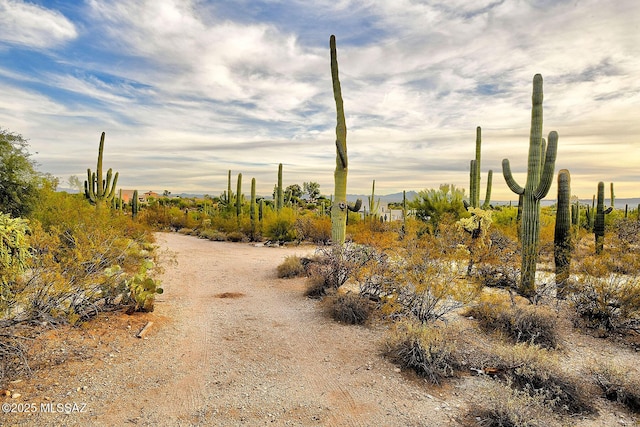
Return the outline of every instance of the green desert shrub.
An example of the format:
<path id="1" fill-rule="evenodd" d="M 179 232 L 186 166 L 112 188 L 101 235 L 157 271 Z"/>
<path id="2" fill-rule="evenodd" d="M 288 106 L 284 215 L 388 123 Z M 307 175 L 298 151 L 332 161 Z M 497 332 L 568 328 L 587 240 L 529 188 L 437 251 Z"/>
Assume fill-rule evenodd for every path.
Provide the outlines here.
<path id="1" fill-rule="evenodd" d="M 387 342 L 386 355 L 395 363 L 404 368 L 412 370 L 433 384 L 440 384 L 443 379 L 453 377 L 460 364 L 456 357 L 455 340 L 451 338 L 451 329 L 406 322 L 399 322 Z"/>
<path id="2" fill-rule="evenodd" d="M 205 228 L 200 230 L 199 235 L 200 238 L 207 239 L 213 241 L 225 241 L 228 239 L 227 238 L 226 234 L 220 231 L 209 228 Z"/>
<path id="3" fill-rule="evenodd" d="M 338 293 L 329 297 L 326 303 L 328 312 L 333 319 L 339 322 L 349 324 L 355 324 L 360 325 L 366 323 L 372 314 L 373 309 L 371 301 L 367 298 L 357 293 L 350 292 L 346 293 Z"/>

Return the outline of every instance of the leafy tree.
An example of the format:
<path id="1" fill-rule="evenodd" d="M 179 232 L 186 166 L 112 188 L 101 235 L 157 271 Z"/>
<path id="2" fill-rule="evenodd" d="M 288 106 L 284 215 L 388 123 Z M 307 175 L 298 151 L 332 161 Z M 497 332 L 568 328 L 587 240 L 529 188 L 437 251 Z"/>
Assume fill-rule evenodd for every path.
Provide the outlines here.
<path id="1" fill-rule="evenodd" d="M 10 214 L 15 217 L 27 215 L 33 208 L 37 195 L 40 175 L 36 170 L 36 166 L 27 150 L 28 143 L 21 135 L 0 129 L 0 211 Z"/>
<path id="2" fill-rule="evenodd" d="M 76 190 L 79 192 L 83 192 L 84 190 L 84 186 L 82 181 L 75 175 L 71 175 L 68 179 L 68 184 L 71 189 Z"/>
<path id="3" fill-rule="evenodd" d="M 320 195 L 320 184 L 316 182 L 305 182 L 304 181 L 303 186 L 304 193 L 309 195 L 310 202 L 311 201 L 315 201 Z"/>
<path id="4" fill-rule="evenodd" d="M 303 192 L 301 187 L 297 184 L 293 184 L 288 186 L 285 190 L 285 194 L 290 195 L 291 199 L 298 199 L 302 196 Z"/>
<path id="5" fill-rule="evenodd" d="M 411 204 L 411 208 L 415 210 L 416 217 L 432 226 L 432 230 L 436 232 L 440 223 L 446 215 L 451 216 L 453 220 L 458 220 L 467 213 L 464 204 L 464 190 L 456 188 L 453 184 L 441 184 L 438 190 L 432 189 L 420 191 L 417 196 Z"/>

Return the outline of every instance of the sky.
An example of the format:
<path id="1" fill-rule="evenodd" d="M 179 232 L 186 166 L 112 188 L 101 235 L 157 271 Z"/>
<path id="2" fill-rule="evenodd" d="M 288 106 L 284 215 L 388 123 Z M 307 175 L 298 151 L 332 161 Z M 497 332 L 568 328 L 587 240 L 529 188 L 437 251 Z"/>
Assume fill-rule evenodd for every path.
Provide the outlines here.
<path id="1" fill-rule="evenodd" d="M 348 193 L 368 194 L 375 179 L 377 194 L 436 188 L 447 182 L 469 191 L 469 161 L 474 158 L 476 126 L 482 127 L 481 196 L 483 200 L 488 169 L 494 170 L 492 200 L 517 200 L 502 178 L 502 158 L 508 158 L 517 182 L 525 186 L 531 112 L 532 77 L 539 72 L 544 78 L 544 135 L 555 130 L 559 135 L 556 170 L 569 169 L 573 195 L 591 199 L 599 181 L 614 183 L 616 198 L 640 197 L 640 1 L 634 0 L 251 0 L 0 0 L 0 128 L 23 135 L 40 170 L 58 177 L 63 188 L 72 174 L 84 181 L 88 167 L 95 171 L 100 133 L 105 131 L 104 167 L 119 172 L 118 188 L 218 195 L 227 188 L 227 171 L 243 174 L 244 192 L 248 193 L 251 178 L 256 178 L 258 194 L 270 195 L 277 180 L 278 163 L 283 163 L 284 186 L 317 181 L 323 194 L 333 194 L 336 111 L 331 85 L 329 39 L 335 33 L 346 120 L 349 163 Z M 556 198 L 555 180 L 547 198 Z"/>

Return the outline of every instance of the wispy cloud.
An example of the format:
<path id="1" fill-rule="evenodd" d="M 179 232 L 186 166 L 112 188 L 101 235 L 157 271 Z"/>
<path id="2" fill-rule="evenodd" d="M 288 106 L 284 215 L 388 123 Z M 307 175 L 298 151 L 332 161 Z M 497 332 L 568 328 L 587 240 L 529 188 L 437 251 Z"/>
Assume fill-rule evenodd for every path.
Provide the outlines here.
<path id="1" fill-rule="evenodd" d="M 0 49 L 3 43 L 22 45 L 22 46 L 41 49 L 53 47 L 73 39 L 77 37 L 77 32 L 73 23 L 66 18 L 59 12 L 30 3 L 26 3 L 18 0 L 0 0 L 0 36 Z"/>
<path id="2" fill-rule="evenodd" d="M 599 180 L 620 182 L 619 188 L 633 189 L 631 176 L 638 182 L 640 93 L 636 75 L 640 65 L 640 45 L 636 36 L 640 4 L 632 0 L 604 4 L 598 0 L 562 1 L 525 0 L 435 1 L 318 0 L 312 3 L 300 0 L 240 0 L 233 2 L 197 0 L 88 0 L 79 6 L 63 0 L 47 7 L 19 1 L 0 0 L 1 24 L 8 20 L 23 23 L 13 35 L 0 34 L 0 90 L 9 96 L 0 98 L 0 124 L 28 137 L 44 169 L 64 178 L 92 167 L 100 131 L 107 131 L 106 161 L 121 172 L 120 185 L 145 189 L 218 193 L 225 189 L 227 169 L 257 178 L 259 191 L 269 195 L 276 179 L 277 163 L 285 163 L 285 182 L 319 181 L 325 194 L 333 191 L 335 113 L 329 71 L 328 35 L 337 34 L 340 71 L 347 118 L 350 163 L 349 192 L 368 192 L 373 178 L 380 192 L 433 188 L 446 181 L 467 188 L 469 160 L 473 155 L 476 125 L 483 128 L 483 172 L 494 169 L 494 198 L 513 198 L 501 176 L 500 161 L 507 156 L 519 181 L 526 167 L 532 76 L 540 72 L 545 77 L 545 132 L 556 129 L 561 136 L 557 167 L 571 169 L 574 193 L 588 197 Z"/>

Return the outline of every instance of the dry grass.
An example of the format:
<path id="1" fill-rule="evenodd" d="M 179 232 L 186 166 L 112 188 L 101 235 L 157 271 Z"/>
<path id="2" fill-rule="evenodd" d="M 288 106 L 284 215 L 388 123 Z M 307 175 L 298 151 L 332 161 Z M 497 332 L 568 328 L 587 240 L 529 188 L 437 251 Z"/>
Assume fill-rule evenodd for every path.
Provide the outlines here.
<path id="1" fill-rule="evenodd" d="M 338 293 L 327 298 L 326 306 L 329 314 L 333 319 L 339 322 L 349 324 L 365 324 L 369 319 L 373 310 L 372 302 L 367 298 L 357 293 L 349 292 L 347 293 Z"/>
<path id="2" fill-rule="evenodd" d="M 440 384 L 443 379 L 453 377 L 460 365 L 456 357 L 455 342 L 452 338 L 455 333 L 454 329 L 446 327 L 441 328 L 406 322 L 400 322 L 388 340 L 386 354 L 394 363 L 411 370 L 423 377 L 432 384 Z"/>
<path id="3" fill-rule="evenodd" d="M 301 258 L 295 255 L 286 256 L 282 264 L 278 265 L 277 270 L 277 277 L 282 278 L 289 278 L 298 277 L 306 275 L 306 270 Z"/>
<path id="4" fill-rule="evenodd" d="M 480 326 L 486 331 L 498 331 L 516 343 L 526 343 L 538 345 L 545 348 L 557 348 L 559 341 L 556 326 L 556 320 L 557 314 L 552 310 L 544 306 L 514 304 L 504 294 L 491 293 L 483 296 L 479 303 L 467 309 L 465 314 L 478 319 Z"/>

